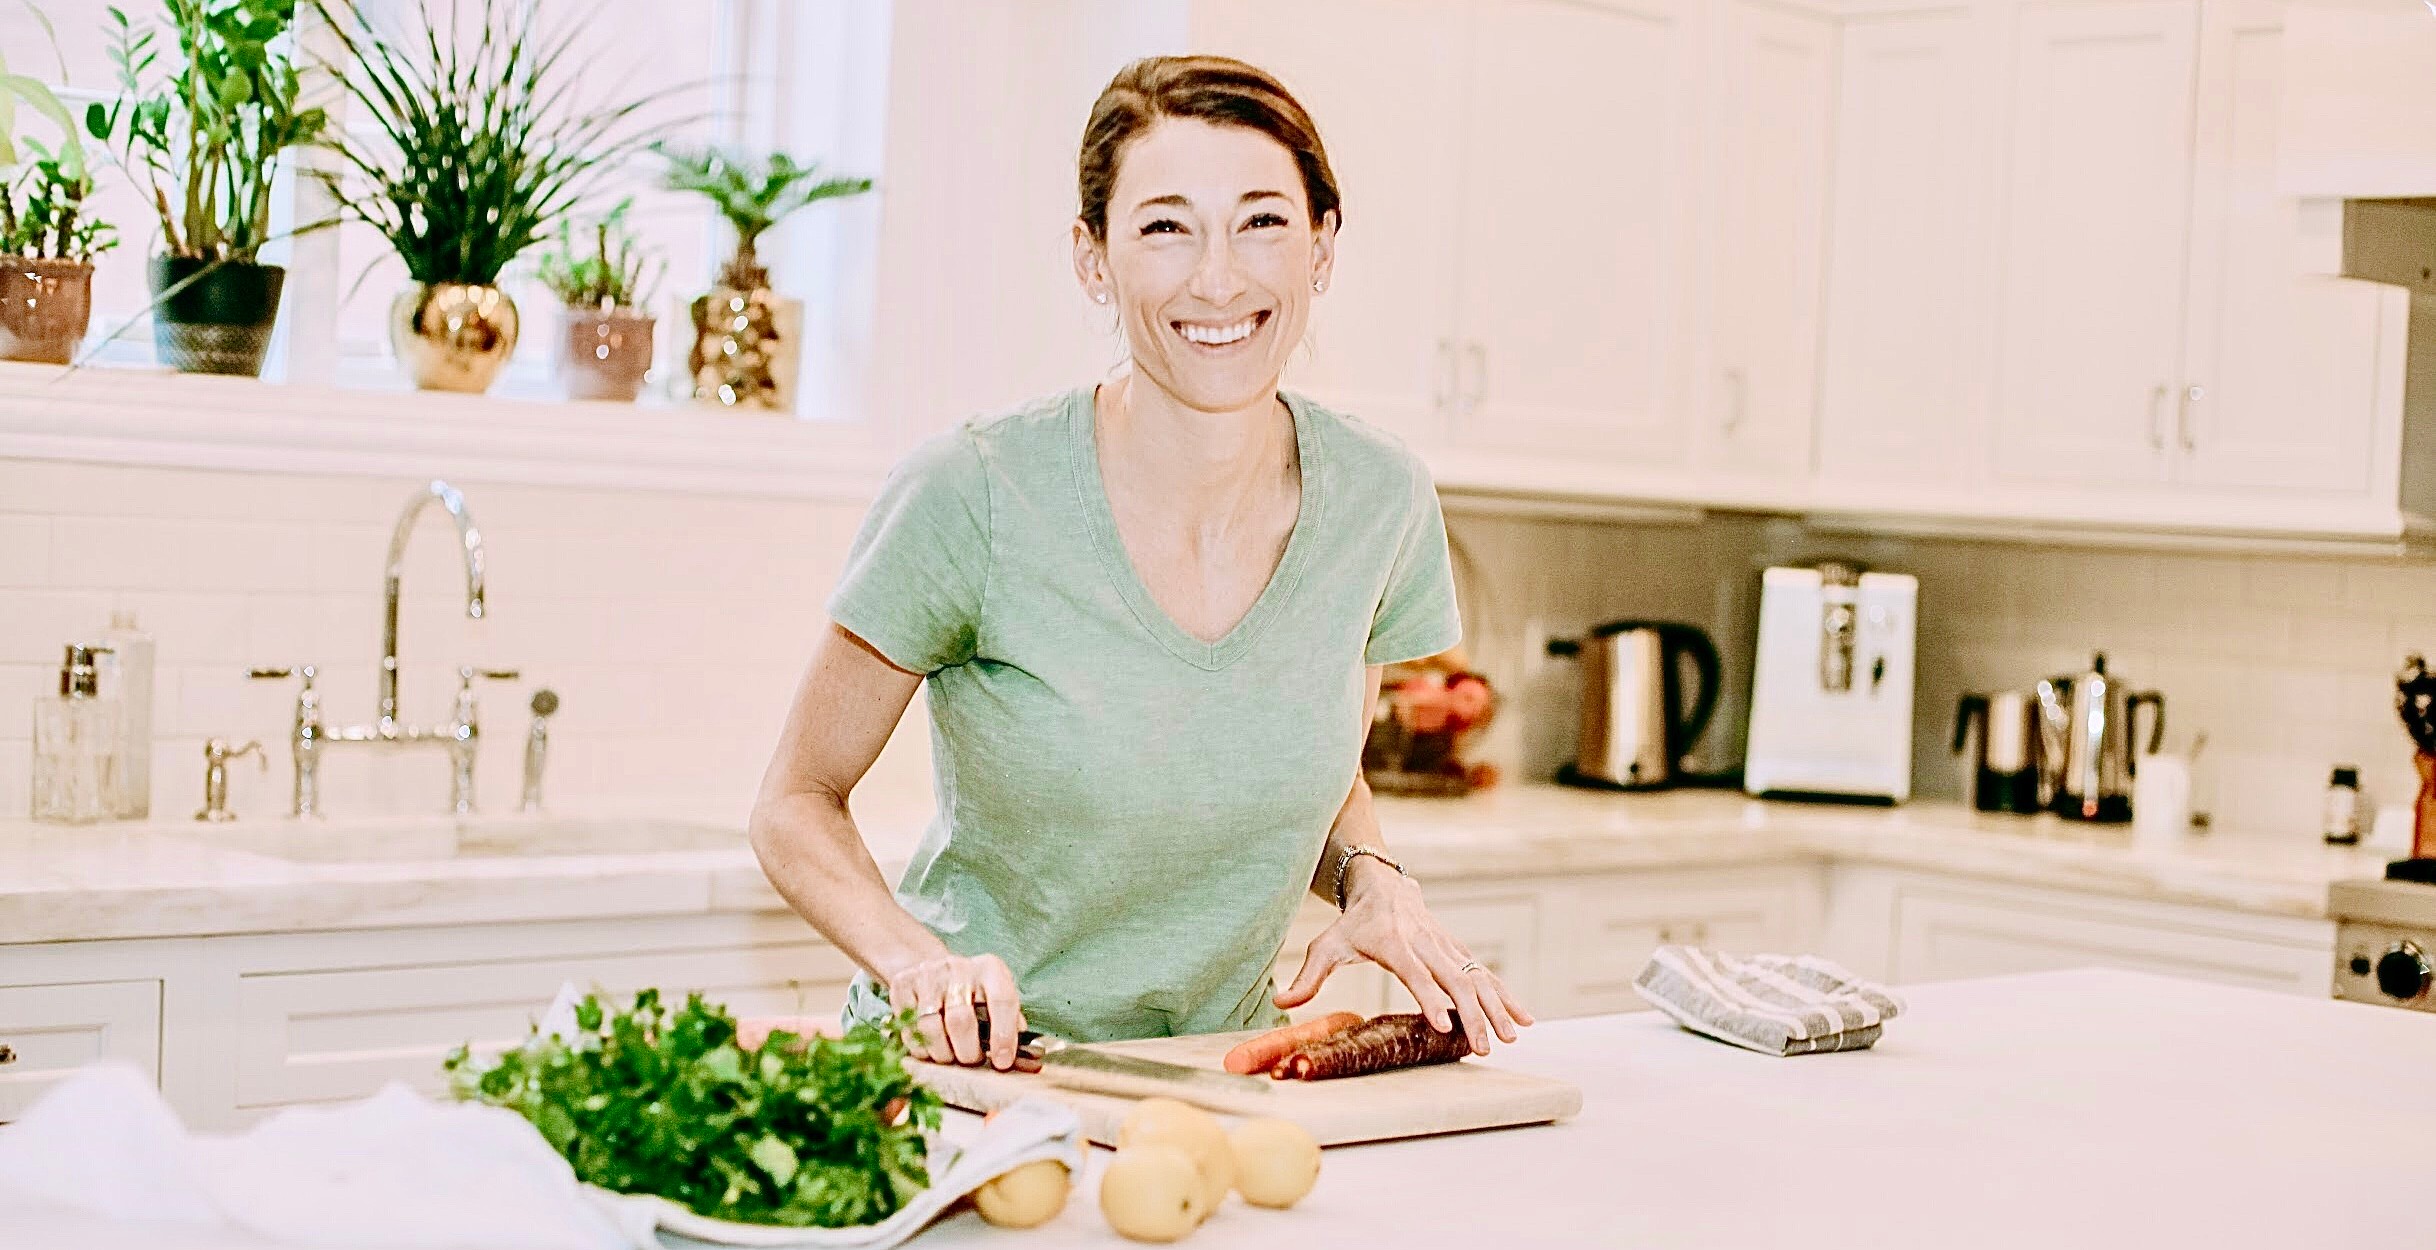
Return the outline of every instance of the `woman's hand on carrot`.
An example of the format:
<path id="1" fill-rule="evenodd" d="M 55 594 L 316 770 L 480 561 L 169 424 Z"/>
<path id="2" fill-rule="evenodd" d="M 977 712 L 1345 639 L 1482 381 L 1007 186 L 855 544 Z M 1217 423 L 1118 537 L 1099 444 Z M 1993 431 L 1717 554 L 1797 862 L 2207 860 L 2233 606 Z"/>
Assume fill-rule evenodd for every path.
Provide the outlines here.
<path id="1" fill-rule="evenodd" d="M 1364 958 L 1398 977 L 1432 1026 L 1444 1033 L 1460 1026 L 1474 1053 L 1487 1055 L 1492 1039 L 1512 1043 L 1534 1019 L 1497 976 L 1481 964 L 1428 912 L 1417 883 L 1371 860 L 1356 860 L 1355 868 L 1371 870 L 1349 882 L 1345 912 L 1309 945 L 1302 968 L 1291 985 L 1274 997 L 1277 1006 L 1290 1009 L 1311 1001 L 1334 968 Z"/>

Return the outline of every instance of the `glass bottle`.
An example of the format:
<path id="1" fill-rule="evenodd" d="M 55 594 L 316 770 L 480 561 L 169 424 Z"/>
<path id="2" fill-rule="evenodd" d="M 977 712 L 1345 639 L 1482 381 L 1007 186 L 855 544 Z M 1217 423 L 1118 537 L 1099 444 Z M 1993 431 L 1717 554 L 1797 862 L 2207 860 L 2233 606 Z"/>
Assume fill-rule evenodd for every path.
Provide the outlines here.
<path id="1" fill-rule="evenodd" d="M 68 645 L 61 669 L 58 695 L 37 698 L 33 711 L 31 814 L 37 820 L 76 824 L 89 823 L 113 817 L 124 801 L 121 767 L 124 751 L 122 712 L 115 700 L 100 697 L 95 656 L 107 648 Z"/>

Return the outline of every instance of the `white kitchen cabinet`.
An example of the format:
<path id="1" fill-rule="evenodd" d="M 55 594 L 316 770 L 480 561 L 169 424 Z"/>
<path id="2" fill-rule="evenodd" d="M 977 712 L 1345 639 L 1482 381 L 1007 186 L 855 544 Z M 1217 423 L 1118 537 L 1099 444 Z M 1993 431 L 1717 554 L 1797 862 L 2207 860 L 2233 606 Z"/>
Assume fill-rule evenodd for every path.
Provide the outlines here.
<path id="1" fill-rule="evenodd" d="M 1708 148 L 1709 239 L 1707 406 L 1697 433 L 1702 463 L 1790 481 L 1809 474 L 1817 413 L 1819 344 L 1836 53 L 1835 23 L 1824 17 L 1749 0 L 1720 0 L 1715 10 L 1716 41 L 1710 105 L 1716 139 Z"/>
<path id="2" fill-rule="evenodd" d="M 91 1061 L 110 1060 L 131 1064 L 153 1079 L 158 1079 L 161 1048 L 161 981 L 154 979 L 59 984 L 0 986 L 0 1043 L 15 1052 L 14 1060 L 0 1067 L 0 1122 L 15 1118 L 45 1090 L 73 1070 Z"/>
<path id="3" fill-rule="evenodd" d="M 1815 870 L 1804 866 L 1770 866 L 1719 870 L 1660 871 L 1620 874 L 1549 886 L 1541 893 L 1548 933 L 1534 1007 L 1544 1018 L 1642 1009 L 1647 1006 L 1632 984 L 1658 945 L 1689 944 L 1743 953 L 1796 950 L 1816 924 L 1819 886 Z"/>
<path id="4" fill-rule="evenodd" d="M 1454 434 L 1464 446 L 1565 456 L 1627 456 L 1636 468 L 1681 461 L 1688 450 L 1686 353 L 1693 282 L 1702 7 L 1693 0 L 1496 0 L 1476 5 L 1468 38 L 1470 91 L 1463 112 L 1465 167 L 1456 189 L 1461 203 L 1457 264 L 1464 366 Z"/>
<path id="5" fill-rule="evenodd" d="M 1431 912 L 1448 931 L 1529 1009 L 1540 999 L 1542 905 L 1539 890 L 1506 886 L 1432 889 L 1428 896 Z M 1386 986 L 1389 1011 L 1416 1011 L 1417 1003 L 1399 980 L 1389 977 Z"/>
<path id="6" fill-rule="evenodd" d="M 2367 498 L 2382 471 L 2390 484 L 2400 422 L 2399 356 L 2410 296 L 2403 288 L 2301 273 L 2299 203 L 2278 186 L 2279 101 L 2283 93 L 2283 6 L 2263 0 L 2212 0 L 2203 8 L 2198 65 L 2196 151 L 2184 357 L 2175 415 L 2175 478 L 2195 487 Z"/>
<path id="7" fill-rule="evenodd" d="M 2087 483 L 2153 483 L 2164 479 L 2180 357 L 2192 152 L 2192 113 L 2198 18 L 2195 0 L 2128 0 L 2104 3 L 2025 3 L 2017 10 L 1998 312 L 1997 466 L 2000 477 Z"/>
<path id="8" fill-rule="evenodd" d="M 2332 923 L 2241 914 L 2169 904 L 1933 878 L 1907 877 L 1895 882 L 1890 976 L 1898 982 L 1930 981 L 2091 967 L 2120 968 L 2326 997 L 2332 966 Z"/>
<path id="9" fill-rule="evenodd" d="M 1466 4 L 1459 0 L 1232 0 L 1194 7 L 1192 36 L 1196 50 L 1238 57 L 1276 74 L 1316 118 L 1346 204 L 1331 289 L 1315 297 L 1307 342 L 1288 365 L 1287 386 L 1418 442 L 1440 437 L 1456 364 L 1452 336 L 1456 196 L 1449 192 L 1463 177 L 1457 144 Z"/>
<path id="10" fill-rule="evenodd" d="M 1923 482 L 1968 482 L 1987 473 L 1989 353 L 1985 213 L 1993 184 L 1999 38 L 1996 19 L 1985 11 L 1947 9 L 1852 19 L 1841 29 L 1820 389 L 1817 461 L 1822 481 L 1851 484 L 1867 499 Z"/>

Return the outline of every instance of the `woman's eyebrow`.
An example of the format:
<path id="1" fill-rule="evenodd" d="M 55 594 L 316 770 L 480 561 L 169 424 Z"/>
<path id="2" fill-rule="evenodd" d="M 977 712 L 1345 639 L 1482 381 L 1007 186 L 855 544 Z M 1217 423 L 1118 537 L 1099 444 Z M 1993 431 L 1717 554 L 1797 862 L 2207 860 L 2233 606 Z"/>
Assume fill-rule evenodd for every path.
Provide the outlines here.
<path id="1" fill-rule="evenodd" d="M 1155 206 L 1191 207 L 1192 201 L 1184 195 L 1177 192 L 1144 199 L 1136 206 L 1137 210 Z M 1290 199 L 1284 192 L 1273 190 L 1255 190 L 1246 192 L 1238 200 L 1239 204 L 1270 198 Z"/>

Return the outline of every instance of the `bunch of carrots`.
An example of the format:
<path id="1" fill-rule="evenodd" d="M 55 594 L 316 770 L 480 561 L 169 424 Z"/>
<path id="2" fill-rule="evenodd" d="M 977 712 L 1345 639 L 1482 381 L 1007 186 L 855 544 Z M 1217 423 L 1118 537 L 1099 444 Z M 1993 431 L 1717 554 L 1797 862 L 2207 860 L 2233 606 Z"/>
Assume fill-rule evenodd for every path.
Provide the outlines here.
<path id="1" fill-rule="evenodd" d="M 1236 1046 L 1225 1055 L 1222 1066 L 1230 1073 L 1253 1075 L 1265 1073 L 1276 1079 L 1323 1080 L 1459 1060 L 1470 1048 L 1460 1028 L 1441 1033 L 1418 1013 L 1393 1014 L 1367 1019 L 1355 1012 L 1336 1012 L 1317 1019 L 1263 1033 Z"/>

